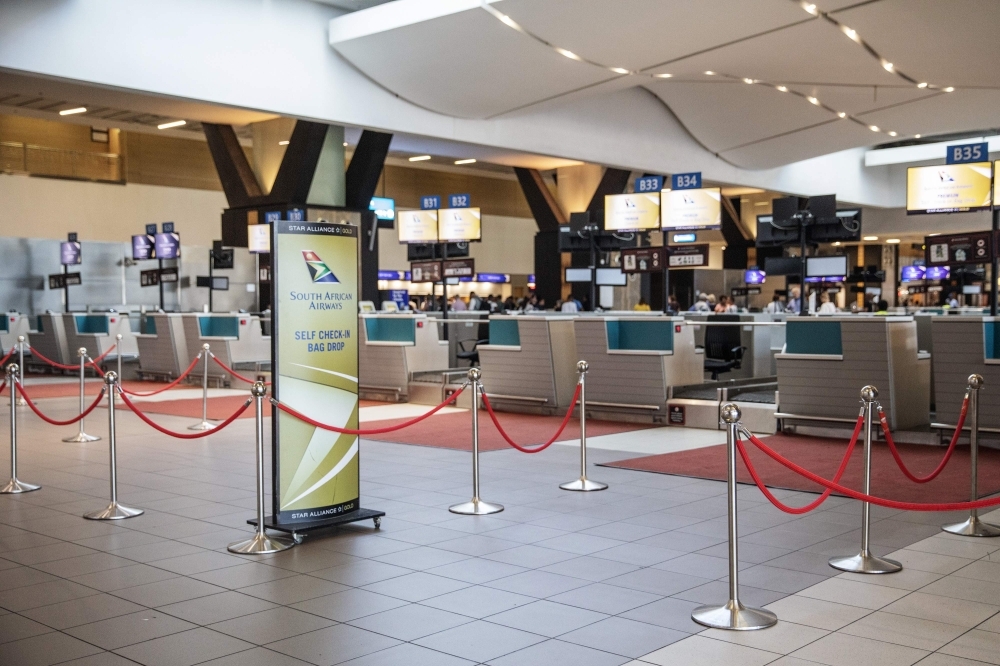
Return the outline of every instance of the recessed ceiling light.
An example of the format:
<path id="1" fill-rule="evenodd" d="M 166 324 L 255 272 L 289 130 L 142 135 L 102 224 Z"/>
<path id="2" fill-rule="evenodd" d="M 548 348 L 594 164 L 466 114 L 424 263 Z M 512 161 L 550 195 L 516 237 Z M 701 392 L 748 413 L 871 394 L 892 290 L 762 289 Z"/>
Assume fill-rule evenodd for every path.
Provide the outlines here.
<path id="1" fill-rule="evenodd" d="M 786 86 L 780 85 L 776 87 L 777 90 L 783 92 L 787 92 L 788 90 L 788 88 Z"/>
<path id="2" fill-rule="evenodd" d="M 83 113 L 87 111 L 86 107 L 78 107 L 76 108 L 68 109 L 60 111 L 59 115 L 63 116 L 72 115 Z"/>
<path id="3" fill-rule="evenodd" d="M 476 162 L 476 159 L 469 158 L 471 159 L 464 159 L 455 161 L 454 164 L 457 165 L 471 164 Z"/>
<path id="4" fill-rule="evenodd" d="M 921 138 L 922 135 L 920 134 L 915 134 L 914 137 L 918 139 Z"/>
<path id="5" fill-rule="evenodd" d="M 284 141 L 279 141 L 278 144 L 280 146 L 285 146 L 289 145 L 290 141 L 288 140 L 282 140 Z"/>
<path id="6" fill-rule="evenodd" d="M 714 73 L 716 72 L 708 70 L 710 71 L 705 71 L 704 74 L 708 76 L 712 76 L 716 74 Z"/>
<path id="7" fill-rule="evenodd" d="M 897 132 L 895 131 L 889 131 L 888 134 L 893 137 L 897 136 Z"/>
<path id="8" fill-rule="evenodd" d="M 894 71 L 894 67 L 893 63 L 883 60 L 882 60 L 881 64 L 884 69 L 889 72 L 893 72 Z"/>
<path id="9" fill-rule="evenodd" d="M 343 147 L 348 147 L 348 142 L 343 142 Z"/>
<path id="10" fill-rule="evenodd" d="M 821 103 L 820 102 L 817 98 L 812 96 L 808 96 L 807 99 L 811 104 L 815 105 L 819 105 Z"/>
<path id="11" fill-rule="evenodd" d="M 838 112 L 837 114 L 839 118 L 846 118 L 847 115 L 846 112 Z"/>
<path id="12" fill-rule="evenodd" d="M 749 78 L 744 78 L 743 81 L 747 84 L 752 84 L 756 82 L 753 79 Z"/>
<path id="13" fill-rule="evenodd" d="M 868 128 L 873 132 L 879 132 L 880 130 L 879 126 L 871 125 Z"/>
<path id="14" fill-rule="evenodd" d="M 179 121 L 174 121 L 161 124 L 156 127 L 161 130 L 173 128 L 182 126 L 186 124 L 186 120 L 177 120 Z"/>
<path id="15" fill-rule="evenodd" d="M 556 47 L 556 51 L 562 55 L 568 58 L 578 61 L 582 59 L 576 54 L 568 50 L 562 48 Z"/>
<path id="16" fill-rule="evenodd" d="M 922 82 L 917 84 L 917 87 L 922 89 L 928 87 L 928 83 L 926 82 Z"/>
<path id="17" fill-rule="evenodd" d="M 835 246 L 840 246 L 841 244 L 841 242 L 839 241 L 837 241 L 832 244 Z"/>
<path id="18" fill-rule="evenodd" d="M 943 91 L 947 93 L 953 92 L 955 89 L 956 88 L 950 86 L 943 89 Z"/>
<path id="19" fill-rule="evenodd" d="M 801 5 L 804 10 L 808 13 L 814 16 L 818 16 L 818 10 L 815 4 L 812 3 L 802 2 Z"/>
<path id="20" fill-rule="evenodd" d="M 506 15 L 500 15 L 499 20 L 510 27 L 521 31 L 521 27 L 512 19 Z"/>
<path id="21" fill-rule="evenodd" d="M 885 241 L 888 244 L 898 244 L 901 242 L 900 239 L 896 238 L 890 238 Z"/>
<path id="22" fill-rule="evenodd" d="M 844 34 L 854 41 L 858 43 L 859 39 L 858 33 L 854 30 L 846 26 L 841 26 L 841 30 L 845 33 Z"/>
<path id="23" fill-rule="evenodd" d="M 611 67 L 610 70 L 611 71 L 615 73 L 622 74 L 627 74 L 631 73 L 627 69 L 619 67 Z"/>
<path id="24" fill-rule="evenodd" d="M 660 74 L 653 75 L 656 77 L 659 78 L 672 78 L 673 75 L 669 73 L 662 73 Z"/>
<path id="25" fill-rule="evenodd" d="M 864 236 L 863 239 L 865 241 L 876 241 L 878 240 L 878 236 Z"/>
<path id="26" fill-rule="evenodd" d="M 410 162 L 414 162 L 430 160 L 432 156 L 428 155 L 423 155 L 419 156 L 416 156 L 408 158 Z"/>

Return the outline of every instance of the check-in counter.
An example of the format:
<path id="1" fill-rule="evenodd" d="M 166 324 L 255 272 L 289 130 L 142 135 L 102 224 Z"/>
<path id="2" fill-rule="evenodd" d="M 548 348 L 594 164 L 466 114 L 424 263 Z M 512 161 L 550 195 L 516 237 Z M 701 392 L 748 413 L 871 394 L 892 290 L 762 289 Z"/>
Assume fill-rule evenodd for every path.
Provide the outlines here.
<path id="1" fill-rule="evenodd" d="M 205 343 L 209 344 L 211 353 L 227 366 L 239 371 L 233 358 L 232 348 L 239 345 L 241 333 L 248 334 L 247 326 L 240 327 L 240 317 L 246 319 L 248 315 L 222 314 L 194 314 L 182 314 L 183 329 L 187 351 L 191 358 L 181 367 L 185 369 Z M 204 371 L 203 364 L 208 363 L 208 378 L 219 383 L 230 383 L 235 379 L 218 364 L 211 359 L 203 357 L 194 368 L 193 374 L 199 378 Z"/>
<path id="2" fill-rule="evenodd" d="M 140 365 L 139 371 L 142 376 L 162 377 L 172 379 L 178 377 L 188 366 L 198 350 L 189 352 L 185 339 L 182 315 L 175 313 L 149 313 L 144 316 L 142 329 L 146 332 L 136 335 Z"/>
<path id="3" fill-rule="evenodd" d="M 980 392 L 979 421 L 980 428 L 1000 429 L 1000 317 L 982 316 L 940 316 L 932 319 L 933 349 L 932 357 L 935 379 L 936 423 L 955 425 L 970 375 L 978 374 L 984 377 L 984 386 Z"/>
<path id="4" fill-rule="evenodd" d="M 24 336 L 27 343 L 31 343 L 30 336 L 30 322 L 27 316 L 14 312 L 7 312 L 0 321 L 0 355 L 5 355 L 12 349 L 16 347 L 19 336 Z"/>
<path id="5" fill-rule="evenodd" d="M 467 367 L 471 365 L 470 360 L 458 358 L 458 352 L 471 352 L 477 340 L 488 340 L 488 329 L 489 311 L 470 311 L 448 312 L 447 324 L 439 320 L 440 338 L 448 340 L 449 350 L 449 367 L 454 368 Z"/>
<path id="6" fill-rule="evenodd" d="M 117 342 L 117 335 L 122 335 L 121 343 L 104 358 L 114 361 L 120 353 L 124 359 L 135 359 L 139 353 L 137 342 L 127 314 L 115 313 L 63 313 L 63 325 L 71 355 L 75 355 L 77 349 L 86 348 L 90 358 L 96 358 L 111 349 Z"/>
<path id="7" fill-rule="evenodd" d="M 878 399 L 885 409 L 891 429 L 925 428 L 929 423 L 930 354 L 918 352 L 916 324 L 912 316 L 844 316 L 816 317 L 790 317 L 787 322 L 785 351 L 777 356 L 778 396 L 778 419 L 787 424 L 814 422 L 853 423 L 858 415 L 860 390 L 865 385 L 874 385 L 879 391 Z"/>
<path id="8" fill-rule="evenodd" d="M 683 317 L 613 316 L 574 319 L 577 355 L 590 364 L 587 379 L 587 410 L 602 419 L 663 422 L 666 418 L 666 403 L 671 386 L 699 384 L 703 381 L 703 351 L 695 348 L 693 327 L 683 325 Z"/>
<path id="9" fill-rule="evenodd" d="M 359 389 L 363 397 L 386 400 L 405 401 L 409 400 L 409 385 L 414 373 L 448 370 L 448 341 L 439 338 L 438 326 L 429 320 L 426 314 L 360 314 Z"/>
<path id="10" fill-rule="evenodd" d="M 47 312 L 36 316 L 35 332 L 31 336 L 31 346 L 48 359 L 67 365 L 79 363 L 79 359 L 74 348 L 71 355 L 65 330 L 63 316 L 58 313 Z M 35 365 L 46 365 L 41 360 L 31 359 Z"/>
<path id="11" fill-rule="evenodd" d="M 578 378 L 576 367 L 579 358 L 575 347 L 574 316 L 492 315 L 489 324 L 489 344 L 478 346 L 484 386 L 493 407 L 510 411 L 550 414 L 569 408 Z"/>
<path id="12" fill-rule="evenodd" d="M 723 375 L 725 379 L 773 377 L 776 372 L 774 357 L 780 350 L 784 342 L 784 327 L 769 324 L 786 321 L 787 314 L 751 313 L 713 314 L 687 312 L 683 316 L 689 326 L 694 327 L 694 339 L 696 347 L 705 348 L 705 335 L 714 322 L 730 330 L 726 331 L 732 338 L 733 346 L 741 346 L 745 348 L 740 368 L 730 370 Z M 738 329 L 738 334 L 732 329 Z"/>
<path id="13" fill-rule="evenodd" d="M 234 364 L 242 366 L 253 366 L 255 370 L 260 370 L 265 366 L 269 367 L 271 356 L 271 336 L 263 334 L 262 322 L 257 315 L 241 314 L 238 317 L 238 339 L 229 343 L 231 357 Z"/>

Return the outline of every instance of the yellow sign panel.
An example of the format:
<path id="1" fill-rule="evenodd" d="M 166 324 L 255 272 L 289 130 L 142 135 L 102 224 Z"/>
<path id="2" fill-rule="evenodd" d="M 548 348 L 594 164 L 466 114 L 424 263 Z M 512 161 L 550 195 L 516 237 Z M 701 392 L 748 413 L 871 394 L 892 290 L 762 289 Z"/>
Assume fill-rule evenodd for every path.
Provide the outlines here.
<path id="1" fill-rule="evenodd" d="M 977 163 L 942 165 L 922 167 L 912 167 L 907 170 L 907 214 L 968 212 L 989 209 L 992 198 L 992 164 L 988 162 Z"/>
<path id="2" fill-rule="evenodd" d="M 438 236 L 440 242 L 477 241 L 481 240 L 481 215 L 480 208 L 451 208 L 449 209 L 439 209 L 438 214 Z"/>
<path id="3" fill-rule="evenodd" d="M 995 208 L 1000 208 L 1000 187 L 997 187 L 994 183 L 993 200 L 993 204 Z M 996 173 L 998 168 L 1000 168 L 1000 160 L 994 162 L 994 173 Z"/>
<path id="4" fill-rule="evenodd" d="M 721 188 L 704 188 L 702 189 L 664 190 L 661 194 L 661 224 L 663 229 L 678 230 L 712 229 L 721 227 Z"/>
<path id="5" fill-rule="evenodd" d="M 654 230 L 659 228 L 660 202 L 659 193 L 632 194 L 605 195 L 604 227 L 605 231 L 637 231 Z"/>
<path id="6" fill-rule="evenodd" d="M 397 222 L 398 238 L 401 243 L 438 243 L 438 210 L 409 210 L 397 212 Z"/>

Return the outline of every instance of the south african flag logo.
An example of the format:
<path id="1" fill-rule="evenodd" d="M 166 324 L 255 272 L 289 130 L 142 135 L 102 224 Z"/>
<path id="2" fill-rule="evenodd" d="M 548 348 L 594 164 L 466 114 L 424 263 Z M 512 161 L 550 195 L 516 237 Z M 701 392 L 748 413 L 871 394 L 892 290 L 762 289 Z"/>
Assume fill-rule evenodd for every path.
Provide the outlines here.
<path id="1" fill-rule="evenodd" d="M 339 281 L 322 259 L 314 252 L 310 250 L 304 250 L 303 256 L 314 283 L 339 283 Z"/>

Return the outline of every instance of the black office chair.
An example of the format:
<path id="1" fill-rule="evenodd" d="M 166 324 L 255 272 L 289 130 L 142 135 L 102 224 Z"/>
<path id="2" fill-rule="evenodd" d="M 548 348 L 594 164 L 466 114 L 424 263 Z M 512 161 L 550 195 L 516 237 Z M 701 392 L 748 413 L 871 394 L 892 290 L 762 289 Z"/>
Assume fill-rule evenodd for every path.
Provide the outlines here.
<path id="1" fill-rule="evenodd" d="M 709 317 L 705 333 L 704 364 L 705 371 L 710 372 L 712 381 L 718 380 L 720 374 L 741 368 L 743 354 L 747 348 L 741 345 L 741 326 L 712 326 L 711 322 L 739 322 L 739 315 L 713 315 Z"/>
<path id="2" fill-rule="evenodd" d="M 484 339 L 472 340 L 468 339 L 458 341 L 458 345 L 459 349 L 456 353 L 456 359 L 468 360 L 472 366 L 479 365 L 479 358 L 478 345 L 490 343 L 488 339 Z M 471 349 L 466 349 L 466 343 L 473 343 Z"/>

